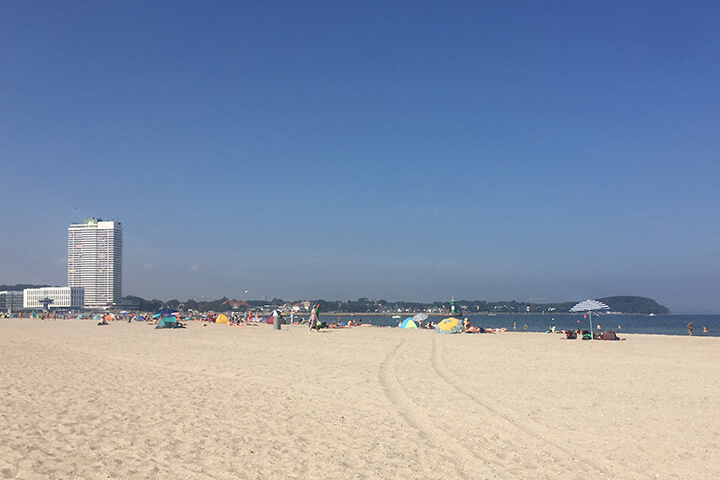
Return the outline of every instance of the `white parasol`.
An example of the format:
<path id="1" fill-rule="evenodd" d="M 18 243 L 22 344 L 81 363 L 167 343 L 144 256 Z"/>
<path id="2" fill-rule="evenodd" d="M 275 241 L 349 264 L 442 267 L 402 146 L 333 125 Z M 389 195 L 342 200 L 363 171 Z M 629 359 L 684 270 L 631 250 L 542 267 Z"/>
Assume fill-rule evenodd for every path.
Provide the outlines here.
<path id="1" fill-rule="evenodd" d="M 570 312 L 587 312 L 590 324 L 590 328 L 591 338 L 594 338 L 592 318 L 591 319 L 592 311 L 605 310 L 610 308 L 609 306 L 603 303 L 596 300 L 591 300 L 589 299 L 579 303 L 570 309 Z"/>
<path id="2" fill-rule="evenodd" d="M 425 321 L 428 317 L 429 316 L 425 313 L 419 313 L 412 317 L 412 320 L 416 323 L 423 321 Z"/>

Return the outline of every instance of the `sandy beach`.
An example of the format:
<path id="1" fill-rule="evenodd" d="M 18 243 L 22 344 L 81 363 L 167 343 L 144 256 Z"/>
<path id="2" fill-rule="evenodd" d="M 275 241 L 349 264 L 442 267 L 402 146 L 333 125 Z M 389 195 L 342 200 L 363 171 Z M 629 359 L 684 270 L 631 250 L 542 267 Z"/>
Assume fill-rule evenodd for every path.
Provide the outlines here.
<path id="1" fill-rule="evenodd" d="M 0 319 L 0 477 L 27 479 L 106 478 L 321 479 L 714 479 L 720 474 L 720 368 L 720 338 L 627 335 L 623 342 L 565 340 L 559 335 L 526 333 L 439 335 L 429 331 L 360 327 L 309 333 L 303 326 L 286 326 L 275 332 L 271 326 L 233 327 L 192 323 L 184 330 L 156 330 L 149 324 L 115 322 L 103 328 L 88 320 L 55 321 Z"/>

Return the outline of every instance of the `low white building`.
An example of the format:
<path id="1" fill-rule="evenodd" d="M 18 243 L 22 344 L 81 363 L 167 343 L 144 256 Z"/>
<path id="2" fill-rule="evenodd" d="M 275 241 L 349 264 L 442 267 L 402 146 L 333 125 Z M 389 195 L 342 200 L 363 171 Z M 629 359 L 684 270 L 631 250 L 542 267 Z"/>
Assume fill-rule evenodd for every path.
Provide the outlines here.
<path id="1" fill-rule="evenodd" d="M 46 287 L 44 288 L 37 288 L 25 289 L 23 292 L 23 306 L 25 309 L 36 308 L 44 308 L 43 301 L 47 299 L 52 300 L 48 305 L 51 309 L 63 308 L 78 309 L 82 309 L 84 304 L 84 287 Z"/>

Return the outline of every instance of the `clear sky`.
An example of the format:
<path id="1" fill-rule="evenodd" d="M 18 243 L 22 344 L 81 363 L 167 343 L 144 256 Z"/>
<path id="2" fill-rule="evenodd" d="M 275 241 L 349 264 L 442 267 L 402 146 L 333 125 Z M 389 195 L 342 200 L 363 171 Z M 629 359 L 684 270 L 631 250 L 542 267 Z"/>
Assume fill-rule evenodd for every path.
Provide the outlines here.
<path id="1" fill-rule="evenodd" d="M 122 221 L 124 232 L 124 294 L 168 300 L 206 297 L 353 300 L 361 297 L 430 302 L 450 299 L 566 301 L 625 294 L 651 297 L 678 313 L 720 312 L 720 3 L 716 1 L 275 1 L 4 1 L 0 5 L 0 180 L 4 205 L 0 212 L 0 283 L 67 284 L 67 226 L 90 216 Z"/>

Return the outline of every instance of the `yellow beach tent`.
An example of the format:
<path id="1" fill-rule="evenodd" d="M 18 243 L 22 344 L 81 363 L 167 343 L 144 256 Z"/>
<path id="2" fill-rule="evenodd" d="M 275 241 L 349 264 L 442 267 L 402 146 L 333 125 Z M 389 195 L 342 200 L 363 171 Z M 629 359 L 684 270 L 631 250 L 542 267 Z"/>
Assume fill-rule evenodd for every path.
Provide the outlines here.
<path id="1" fill-rule="evenodd" d="M 215 323 L 218 324 L 227 324 L 230 322 L 229 321 L 228 317 L 223 314 L 219 314 L 216 318 Z"/>

